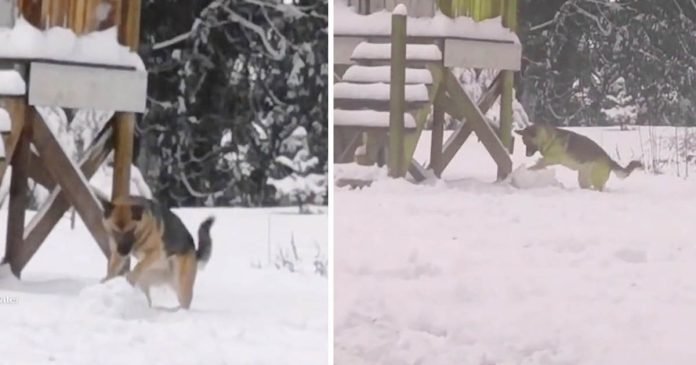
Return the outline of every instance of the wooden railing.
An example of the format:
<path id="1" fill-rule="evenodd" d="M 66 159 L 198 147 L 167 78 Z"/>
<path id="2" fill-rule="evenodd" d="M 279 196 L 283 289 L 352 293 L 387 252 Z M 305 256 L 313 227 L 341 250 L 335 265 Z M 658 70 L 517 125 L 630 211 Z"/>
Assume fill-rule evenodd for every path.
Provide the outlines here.
<path id="1" fill-rule="evenodd" d="M 134 49 L 138 46 L 139 39 L 140 19 L 140 0 L 16 0 L 20 15 L 37 28 L 44 29 L 58 26 L 72 29 L 76 34 L 84 34 L 93 31 L 105 30 L 114 26 L 118 27 L 119 42 Z"/>
<path id="2" fill-rule="evenodd" d="M 479 21 L 496 17 L 502 16 L 506 26 L 512 29 L 516 29 L 516 24 L 517 0 L 418 0 L 414 1 L 402 0 L 348 0 L 348 4 L 357 8 L 360 14 L 366 14 L 378 11 L 384 9 L 390 9 L 397 3 L 405 3 L 409 8 L 409 15 L 414 16 L 432 16 L 437 8 L 445 14 L 451 17 L 462 16 L 467 16 Z"/>
<path id="3" fill-rule="evenodd" d="M 508 27 L 515 29 L 516 25 L 517 0 L 438 0 L 437 4 L 443 13 L 451 17 L 460 16 L 466 16 L 478 21 L 501 16 Z"/>

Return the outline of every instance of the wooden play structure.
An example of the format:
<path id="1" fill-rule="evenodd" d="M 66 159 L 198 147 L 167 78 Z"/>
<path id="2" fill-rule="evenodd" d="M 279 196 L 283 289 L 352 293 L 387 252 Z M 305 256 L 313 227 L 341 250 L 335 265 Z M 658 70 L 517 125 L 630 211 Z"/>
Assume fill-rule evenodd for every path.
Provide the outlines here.
<path id="1" fill-rule="evenodd" d="M 19 278 L 23 269 L 67 210 L 73 206 L 106 256 L 109 252 L 108 237 L 102 222 L 102 209 L 87 182 L 111 152 L 115 149 L 112 200 L 129 196 L 135 114 L 145 112 L 147 72 L 137 65 L 72 59 L 67 57 L 25 54 L 4 57 L 0 49 L 0 72 L 17 74 L 22 79 L 24 90 L 8 92 L 0 84 L 0 109 L 5 109 L 11 118 L 11 130 L 2 133 L 6 158 L 0 162 L 0 181 L 10 164 L 11 173 L 6 245 L 3 263 L 8 263 L 13 274 Z M 39 31 L 46 31 L 60 27 L 72 30 L 78 38 L 98 31 L 103 35 L 108 30 L 114 30 L 114 41 L 135 51 L 139 43 L 141 0 L 0 0 L 0 29 L 11 30 L 19 24 L 29 24 Z M 62 148 L 46 121 L 40 115 L 36 107 L 57 107 L 69 109 L 87 109 L 110 110 L 115 112 L 91 144 L 80 161 L 72 161 Z M 28 201 L 28 178 L 47 187 L 51 193 L 47 201 L 29 223 L 25 225 L 25 212 Z"/>
<path id="2" fill-rule="evenodd" d="M 516 26 L 517 0 L 346 0 L 355 11 L 335 2 L 334 61 L 335 70 L 334 93 L 334 163 L 387 164 L 390 177 L 404 177 L 408 171 L 417 182 L 425 179 L 428 168 L 439 177 L 467 139 L 474 132 L 496 163 L 498 179 L 503 179 L 511 173 L 513 80 L 514 72 L 519 71 L 521 62 L 521 46 L 515 32 Z M 477 101 L 472 100 L 464 91 L 452 71 L 454 67 L 500 70 L 498 75 Z M 429 115 L 432 116 L 432 135 L 429 165 L 424 167 L 412 157 Z M 445 113 L 464 123 L 444 141 L 444 121 Z M 491 125 L 485 114 L 500 96 L 500 128 Z M 370 182 L 347 179 L 336 182 L 340 185 L 362 185 Z M 391 12 L 400 4 L 405 5 L 407 13 Z"/>

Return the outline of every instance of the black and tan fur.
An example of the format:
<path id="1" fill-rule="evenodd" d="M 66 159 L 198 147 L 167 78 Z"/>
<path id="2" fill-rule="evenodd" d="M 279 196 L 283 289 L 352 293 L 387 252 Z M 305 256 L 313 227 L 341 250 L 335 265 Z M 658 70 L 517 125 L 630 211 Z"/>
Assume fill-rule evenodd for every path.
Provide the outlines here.
<path id="1" fill-rule="evenodd" d="M 189 309 L 193 298 L 194 286 L 199 265 L 207 263 L 211 255 L 212 243 L 209 231 L 214 221 L 214 217 L 209 217 L 199 225 L 197 250 L 193 238 L 178 216 L 153 200 L 132 196 L 128 200 L 111 202 L 100 195 L 101 202 L 104 209 L 104 224 L 111 237 L 110 244 L 111 253 L 108 263 L 107 275 L 102 282 L 118 276 L 123 269 L 127 256 L 132 255 L 138 261 L 132 270 L 126 274 L 128 282 L 138 287 L 145 293 L 149 305 L 151 305 L 150 290 L 151 286 L 168 285 L 175 291 L 181 308 Z"/>
<path id="2" fill-rule="evenodd" d="M 643 164 L 639 161 L 631 161 L 626 167 L 622 167 L 607 154 L 599 145 L 589 138 L 577 133 L 543 123 L 538 123 L 521 130 L 515 132 L 521 136 L 526 149 L 526 156 L 530 157 L 539 151 L 542 157 L 531 169 L 533 170 L 540 169 L 553 165 L 562 165 L 572 170 L 578 171 L 578 183 L 583 190 L 593 188 L 598 191 L 602 191 L 612 172 L 622 179 L 627 177 L 636 169 L 643 169 Z"/>

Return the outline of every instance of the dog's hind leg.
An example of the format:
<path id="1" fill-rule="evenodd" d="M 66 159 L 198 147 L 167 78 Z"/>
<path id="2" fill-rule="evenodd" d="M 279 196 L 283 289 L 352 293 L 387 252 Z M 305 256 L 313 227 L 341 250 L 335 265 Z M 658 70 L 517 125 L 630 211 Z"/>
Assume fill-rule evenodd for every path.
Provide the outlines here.
<path id="1" fill-rule="evenodd" d="M 174 265 L 175 269 L 174 272 L 175 288 L 180 306 L 185 309 L 189 309 L 193 298 L 193 289 L 197 272 L 197 262 L 195 253 L 191 253 L 182 255 L 176 257 Z"/>
<path id="2" fill-rule="evenodd" d="M 600 191 L 600 192 L 604 190 L 605 185 L 609 178 L 611 173 L 611 170 L 609 166 L 605 164 L 595 163 L 592 169 L 591 178 L 592 184 L 595 190 Z"/>
<path id="3" fill-rule="evenodd" d="M 590 168 L 586 166 L 583 166 L 579 169 L 578 174 L 578 182 L 581 189 L 591 189 L 592 183 L 592 178 L 591 180 L 592 175 L 591 172 L 592 172 L 591 168 Z"/>

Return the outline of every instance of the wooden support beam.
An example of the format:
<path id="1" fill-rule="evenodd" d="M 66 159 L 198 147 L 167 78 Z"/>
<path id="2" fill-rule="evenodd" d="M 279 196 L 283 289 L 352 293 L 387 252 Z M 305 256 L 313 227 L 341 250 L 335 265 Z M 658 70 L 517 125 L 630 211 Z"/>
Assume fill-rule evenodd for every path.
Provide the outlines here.
<path id="1" fill-rule="evenodd" d="M 119 42 L 124 45 L 130 47 L 132 51 L 137 51 L 140 41 L 141 15 L 141 0 L 127 0 L 122 3 L 121 12 L 121 16 L 119 24 Z"/>
<path id="2" fill-rule="evenodd" d="M 4 137 L 5 147 L 5 158 L 8 163 L 0 164 L 0 183 L 3 179 L 7 168 L 7 164 L 11 161 L 18 141 L 24 125 L 24 120 L 26 117 L 26 102 L 24 98 L 8 98 L 0 101 L 0 106 L 6 110 L 10 116 L 11 120 L 11 130 L 9 136 Z"/>
<path id="3" fill-rule="evenodd" d="M 86 29 L 85 18 L 86 0 L 70 0 L 69 18 L 68 23 L 70 28 L 78 35 L 84 34 Z"/>
<path id="4" fill-rule="evenodd" d="M 390 100 L 389 157 L 388 168 L 390 177 L 397 178 L 403 177 L 406 172 L 404 168 L 404 123 L 405 101 L 406 46 L 407 24 L 407 19 L 405 15 L 401 14 L 393 14 L 391 19 L 392 29 L 390 80 Z"/>
<path id="5" fill-rule="evenodd" d="M 463 89 L 454 75 L 448 70 L 445 74 L 445 81 L 447 90 L 449 94 L 455 101 L 454 105 L 458 112 L 465 116 L 467 122 L 479 138 L 487 150 L 498 166 L 498 179 L 502 181 L 512 170 L 512 162 L 506 148 L 504 147 L 497 134 L 486 120 L 486 118 L 481 110 L 469 97 Z"/>
<path id="6" fill-rule="evenodd" d="M 113 179 L 112 200 L 116 200 L 122 198 L 126 198 L 130 196 L 130 190 L 131 168 L 133 152 L 133 138 L 135 123 L 135 115 L 132 113 L 125 113 L 119 112 L 114 115 L 115 129 L 115 144 L 114 167 Z"/>
<path id="7" fill-rule="evenodd" d="M 503 81 L 500 108 L 500 125 L 499 136 L 503 144 L 511 154 L 513 140 L 512 135 L 513 113 L 512 106 L 514 99 L 514 72 L 509 70 L 502 71 L 503 77 Z M 503 18 L 503 25 L 514 32 L 517 30 L 517 0 L 506 0 Z"/>
<path id="8" fill-rule="evenodd" d="M 51 190 L 55 187 L 55 183 L 46 169 L 40 157 L 32 152 L 30 155 L 29 169 L 28 173 L 30 178 L 47 189 Z"/>
<path id="9" fill-rule="evenodd" d="M 433 105 L 433 117 L 430 158 L 430 167 L 438 178 L 440 176 L 442 170 L 441 165 L 442 165 L 444 133 L 445 116 L 444 107 L 445 91 L 441 88 L 437 88 L 435 98 Z M 441 66 L 441 72 L 444 72 L 444 66 Z"/>
<path id="10" fill-rule="evenodd" d="M 43 29 L 42 18 L 41 20 L 42 12 L 42 0 L 18 0 L 18 7 L 22 16 L 31 24 L 39 29 Z"/>
<path id="11" fill-rule="evenodd" d="M 43 1 L 42 6 L 42 13 L 41 17 L 44 25 L 47 29 L 51 27 L 67 27 L 69 24 L 69 15 L 70 7 L 69 0 L 51 0 L 49 1 Z"/>
<path id="12" fill-rule="evenodd" d="M 12 159 L 12 171 L 10 187 L 10 196 L 8 212 L 8 223 L 7 227 L 5 255 L 2 263 L 9 263 L 11 271 L 18 279 L 20 277 L 21 269 L 18 263 L 19 252 L 22 246 L 23 240 L 25 221 L 25 213 L 28 203 L 29 198 L 28 193 L 28 174 L 30 154 L 30 148 L 32 132 L 30 123 L 24 123 L 24 127 L 21 132 Z M 27 116 L 31 119 L 31 111 Z"/>
<path id="13" fill-rule="evenodd" d="M 27 227 L 23 245 L 18 258 L 20 270 L 26 265 L 55 226 L 71 206 L 63 189 L 60 185 L 56 185 L 41 209 L 33 218 Z M 112 123 L 111 121 L 104 126 L 96 139 L 88 149 L 79 163 L 80 168 L 86 179 L 90 179 L 106 159 L 113 147 L 113 134 Z M 100 247 L 107 256 L 109 248 L 100 243 Z M 102 215 L 100 212 L 99 216 L 100 220 Z M 103 237 L 102 240 L 107 241 Z"/>
<path id="14" fill-rule="evenodd" d="M 413 177 L 416 182 L 420 182 L 425 180 L 427 177 L 427 172 L 419 162 L 414 159 L 411 159 L 411 160 L 408 167 L 408 173 Z"/>
<path id="15" fill-rule="evenodd" d="M 439 177 L 461 148 L 473 131 L 472 124 L 467 122 L 465 116 L 458 108 L 453 105 L 454 101 L 448 99 L 445 103 L 448 113 L 456 119 L 461 121 L 462 123 L 448 139 L 444 144 L 440 166 L 434 170 Z M 500 72 L 479 99 L 477 103 L 481 112 L 485 114 L 492 106 L 500 94 L 502 79 Z"/>
<path id="16" fill-rule="evenodd" d="M 135 115 L 132 113 L 116 113 L 115 116 L 115 149 L 112 200 L 123 198 L 127 198 L 130 194 L 130 174 L 133 157 L 133 138 L 135 126 Z M 121 21 L 119 25 L 119 41 L 133 50 L 137 51 L 140 39 L 140 18 L 141 0 L 129 0 L 124 3 L 121 9 L 122 15 Z"/>
<path id="17" fill-rule="evenodd" d="M 76 210 L 104 253 L 109 253 L 109 239 L 102 221 L 102 209 L 96 197 L 88 184 L 88 180 L 82 172 L 77 170 L 75 165 L 65 153 L 59 143 L 42 118 L 37 114 L 33 121 L 33 143 L 45 163 L 45 165 L 53 179 L 60 185 L 68 201 Z"/>

